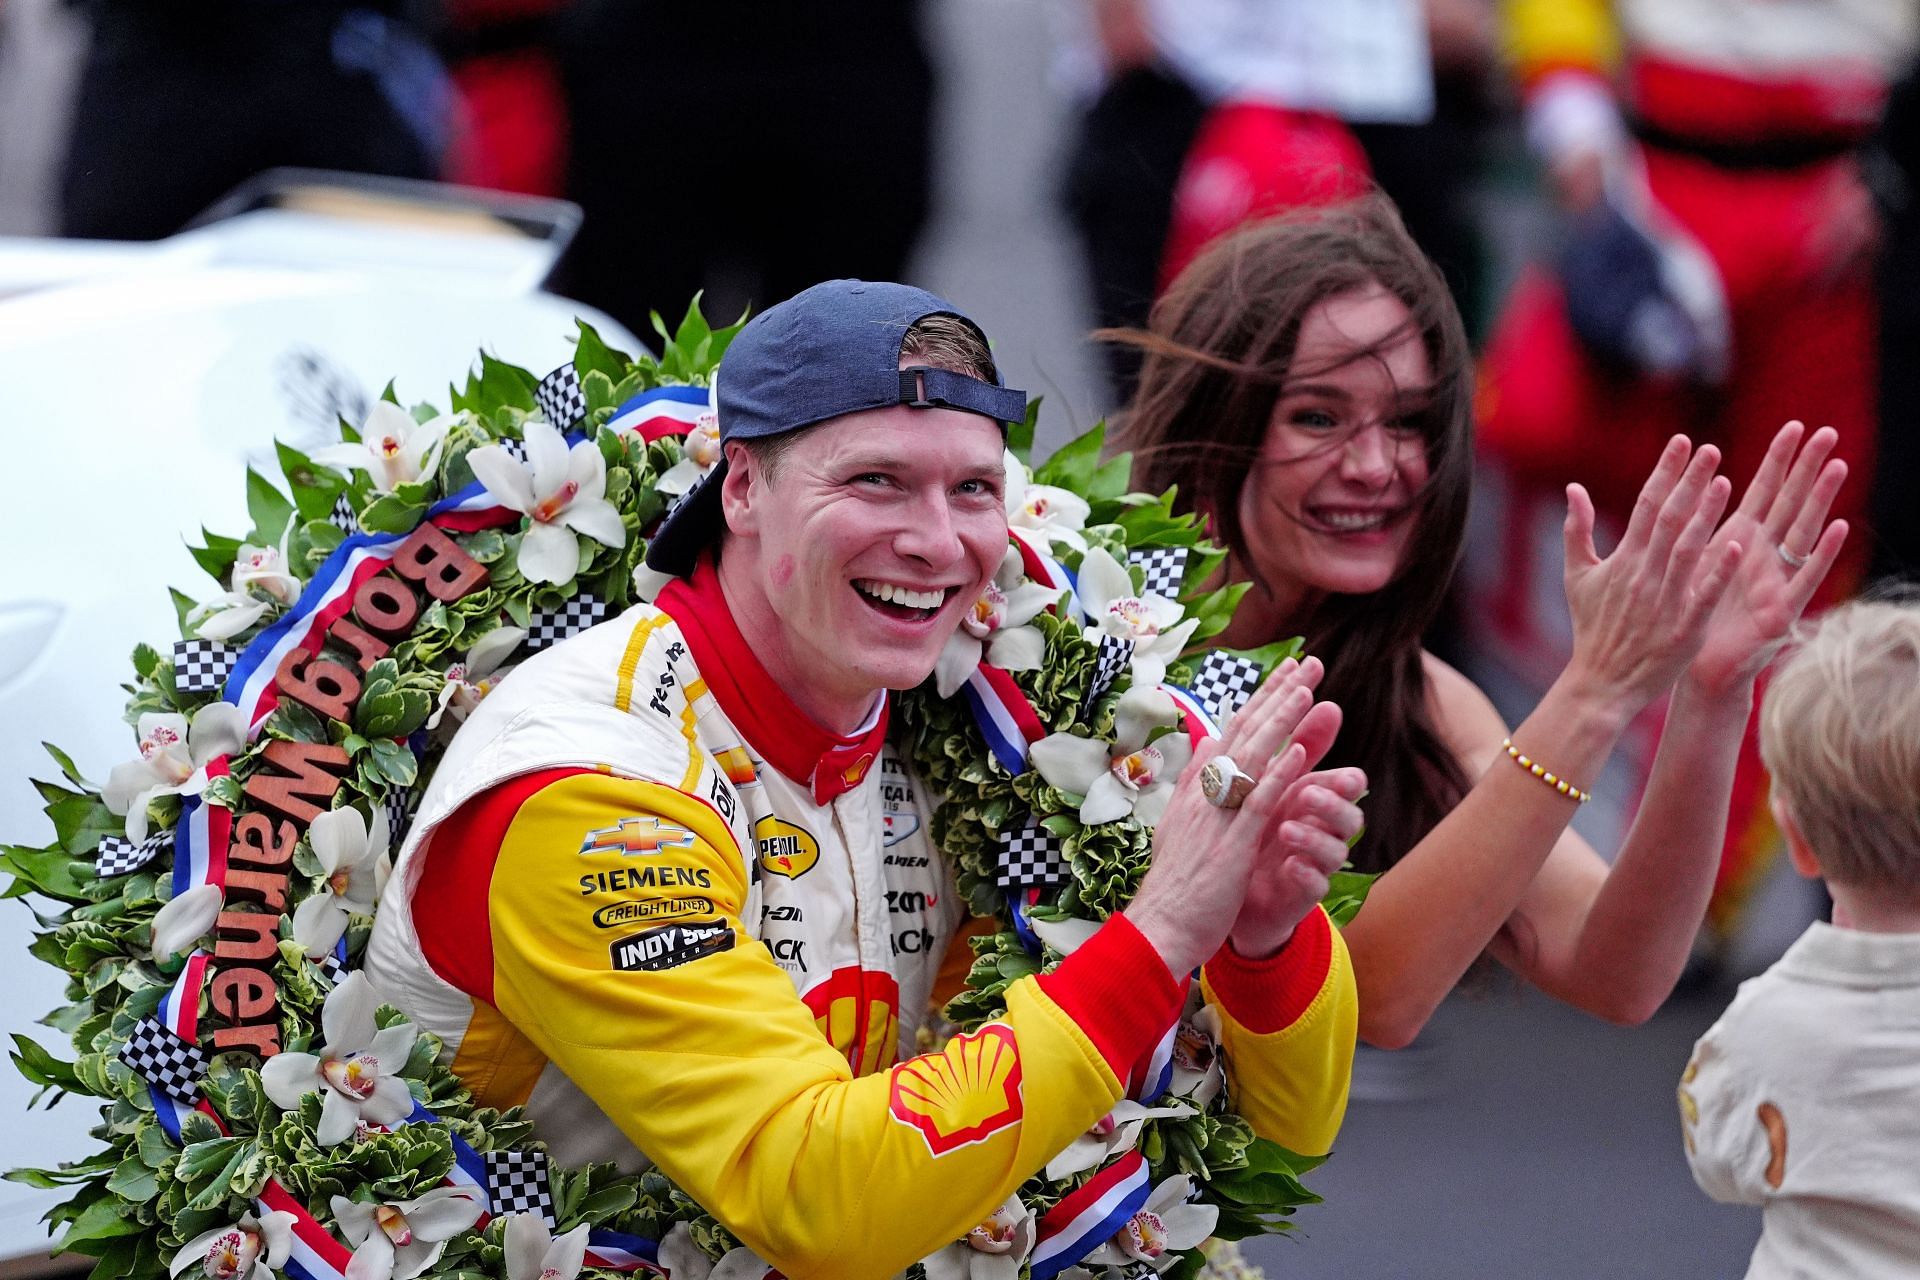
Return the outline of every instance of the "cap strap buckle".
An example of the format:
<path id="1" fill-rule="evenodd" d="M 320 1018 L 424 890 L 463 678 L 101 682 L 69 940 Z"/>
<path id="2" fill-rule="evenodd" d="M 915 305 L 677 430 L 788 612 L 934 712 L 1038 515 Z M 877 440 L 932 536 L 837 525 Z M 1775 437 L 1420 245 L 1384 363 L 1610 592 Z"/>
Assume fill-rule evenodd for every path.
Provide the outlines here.
<path id="1" fill-rule="evenodd" d="M 948 408 L 977 413 L 1004 423 L 1022 421 L 1026 412 L 1026 395 L 1022 392 L 994 385 L 977 378 L 948 369 L 925 366 L 913 366 L 899 370 L 899 402 L 913 408 Z"/>

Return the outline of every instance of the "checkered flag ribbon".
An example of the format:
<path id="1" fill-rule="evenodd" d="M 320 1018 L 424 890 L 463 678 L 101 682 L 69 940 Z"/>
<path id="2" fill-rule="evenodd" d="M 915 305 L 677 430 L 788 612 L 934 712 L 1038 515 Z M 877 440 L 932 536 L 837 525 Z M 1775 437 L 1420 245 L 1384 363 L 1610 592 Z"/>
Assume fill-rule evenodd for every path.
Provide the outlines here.
<path id="1" fill-rule="evenodd" d="M 572 428 L 578 420 L 586 415 L 587 404 L 573 365 L 569 362 L 558 367 L 541 380 L 535 391 L 536 402 L 547 422 L 564 433 Z"/>
<path id="2" fill-rule="evenodd" d="M 1190 690 L 1193 696 L 1219 721 L 1243 707 L 1257 689 L 1261 678 L 1261 667 L 1251 660 L 1217 651 L 1207 654 L 1195 675 Z"/>
<path id="3" fill-rule="evenodd" d="M 418 794 L 413 788 L 396 786 L 387 791 L 382 802 L 387 822 L 390 847 L 397 851 L 413 815 L 417 808 Z"/>
<path id="4" fill-rule="evenodd" d="M 348 966 L 330 951 L 315 959 L 314 963 L 328 979 L 331 984 L 337 986 L 349 973 Z"/>
<path id="5" fill-rule="evenodd" d="M 1129 552 L 1129 564 L 1143 569 L 1144 579 L 1141 588 L 1142 595 L 1157 595 L 1170 599 L 1178 599 L 1183 587 L 1189 553 L 1186 547 L 1153 547 Z"/>
<path id="6" fill-rule="evenodd" d="M 583 592 L 556 609 L 536 614 L 531 620 L 524 646 L 530 652 L 539 652 L 606 619 L 610 611 L 606 602 Z"/>
<path id="7" fill-rule="evenodd" d="M 1121 673 L 1127 669 L 1134 651 L 1135 641 L 1102 632 L 1094 669 L 1082 705 L 1082 717 L 1090 716 L 1095 703 L 1111 686 Z"/>
<path id="8" fill-rule="evenodd" d="M 184 1039 L 157 1020 L 149 1017 L 137 1023 L 116 1055 L 138 1075 L 184 1105 L 191 1106 L 198 1101 L 200 1080 L 208 1069 L 209 1059 L 199 1046 Z"/>
<path id="9" fill-rule="evenodd" d="M 526 445 L 522 439 L 504 438 L 495 442 L 510 456 L 520 463 L 525 464 L 528 457 Z"/>
<path id="10" fill-rule="evenodd" d="M 197 638 L 178 641 L 174 646 L 173 657 L 176 690 L 191 695 L 216 693 L 222 688 L 239 654 L 236 648 L 212 640 Z"/>
<path id="11" fill-rule="evenodd" d="M 1060 840 L 1029 818 L 1023 826 L 1002 831 L 999 836 L 1000 850 L 997 883 L 1004 887 L 1060 884 L 1070 879 Z"/>
<path id="12" fill-rule="evenodd" d="M 547 1173 L 547 1157 L 543 1152 L 502 1150 L 484 1153 L 493 1216 L 503 1216 L 523 1212 L 536 1214 L 551 1230 L 557 1226 Z"/>
<path id="13" fill-rule="evenodd" d="M 350 495 L 343 491 L 336 499 L 327 519 L 350 536 L 359 531 L 358 516 Z"/>
<path id="14" fill-rule="evenodd" d="M 127 874 L 148 865 L 173 843 L 174 833 L 169 829 L 156 832 L 138 843 L 119 835 L 110 835 L 103 838 L 98 847 L 96 858 L 96 874 L 103 878 Z"/>

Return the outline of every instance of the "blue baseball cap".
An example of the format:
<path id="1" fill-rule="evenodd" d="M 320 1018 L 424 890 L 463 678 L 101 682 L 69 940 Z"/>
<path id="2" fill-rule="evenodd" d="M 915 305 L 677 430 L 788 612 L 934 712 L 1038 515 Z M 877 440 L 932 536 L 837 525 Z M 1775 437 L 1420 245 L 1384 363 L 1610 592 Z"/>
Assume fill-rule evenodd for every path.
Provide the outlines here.
<path id="1" fill-rule="evenodd" d="M 925 290 L 899 284 L 845 279 L 817 284 L 753 317 L 733 338 L 716 373 L 716 403 L 720 441 L 764 439 L 809 427 L 848 414 L 897 405 L 970 411 L 1005 424 L 1025 418 L 1027 394 L 948 369 L 925 366 L 900 368 L 901 345 L 909 328 L 930 315 L 952 316 L 973 328 L 985 344 L 984 331 L 953 304 Z M 728 465 L 725 456 L 670 514 L 647 549 L 647 566 L 678 577 L 691 573 L 702 552 L 718 544 L 724 525 L 719 493 Z"/>

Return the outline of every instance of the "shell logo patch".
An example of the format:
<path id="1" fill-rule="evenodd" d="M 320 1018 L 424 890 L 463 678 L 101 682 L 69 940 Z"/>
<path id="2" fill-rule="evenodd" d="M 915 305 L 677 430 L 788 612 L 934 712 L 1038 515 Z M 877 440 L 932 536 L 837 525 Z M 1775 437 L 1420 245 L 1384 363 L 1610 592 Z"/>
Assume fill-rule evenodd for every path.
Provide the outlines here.
<path id="1" fill-rule="evenodd" d="M 897 1054 L 899 989 L 896 980 L 889 974 L 851 966 L 840 968 L 801 996 L 824 1038 L 847 1058 L 854 1075 L 867 1076 L 892 1064 Z"/>
<path id="2" fill-rule="evenodd" d="M 813 868 L 819 858 L 819 847 L 814 837 L 802 827 L 768 814 L 755 822 L 753 832 L 757 847 L 759 865 L 763 872 L 795 880 Z"/>
<path id="3" fill-rule="evenodd" d="M 918 1129 L 934 1157 L 983 1141 L 1019 1122 L 1022 1116 L 1021 1071 L 1014 1031 L 1004 1024 L 989 1024 L 976 1032 L 955 1037 L 942 1052 L 915 1058 L 892 1069 L 889 1109 L 895 1121 Z"/>
<path id="4" fill-rule="evenodd" d="M 857 760 L 843 768 L 841 772 L 842 780 L 849 786 L 857 785 L 863 780 L 872 764 L 874 758 L 872 753 L 864 753 Z"/>
<path id="5" fill-rule="evenodd" d="M 695 842 L 694 834 L 688 829 L 663 821 L 654 815 L 625 817 L 615 825 L 587 832 L 579 852 L 585 854 L 616 851 L 630 856 L 657 854 L 666 848 L 692 848 Z"/>

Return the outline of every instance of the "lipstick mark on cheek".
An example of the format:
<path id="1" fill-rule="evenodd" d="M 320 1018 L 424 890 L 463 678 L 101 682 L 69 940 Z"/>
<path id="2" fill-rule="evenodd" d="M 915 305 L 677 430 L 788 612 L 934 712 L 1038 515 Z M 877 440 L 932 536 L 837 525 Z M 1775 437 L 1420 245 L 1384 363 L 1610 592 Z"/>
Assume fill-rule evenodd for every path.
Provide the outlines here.
<path id="1" fill-rule="evenodd" d="M 793 556 L 789 554 L 780 556 L 773 566 L 771 572 L 772 583 L 777 587 L 784 588 L 793 578 L 796 571 L 796 562 Z"/>

